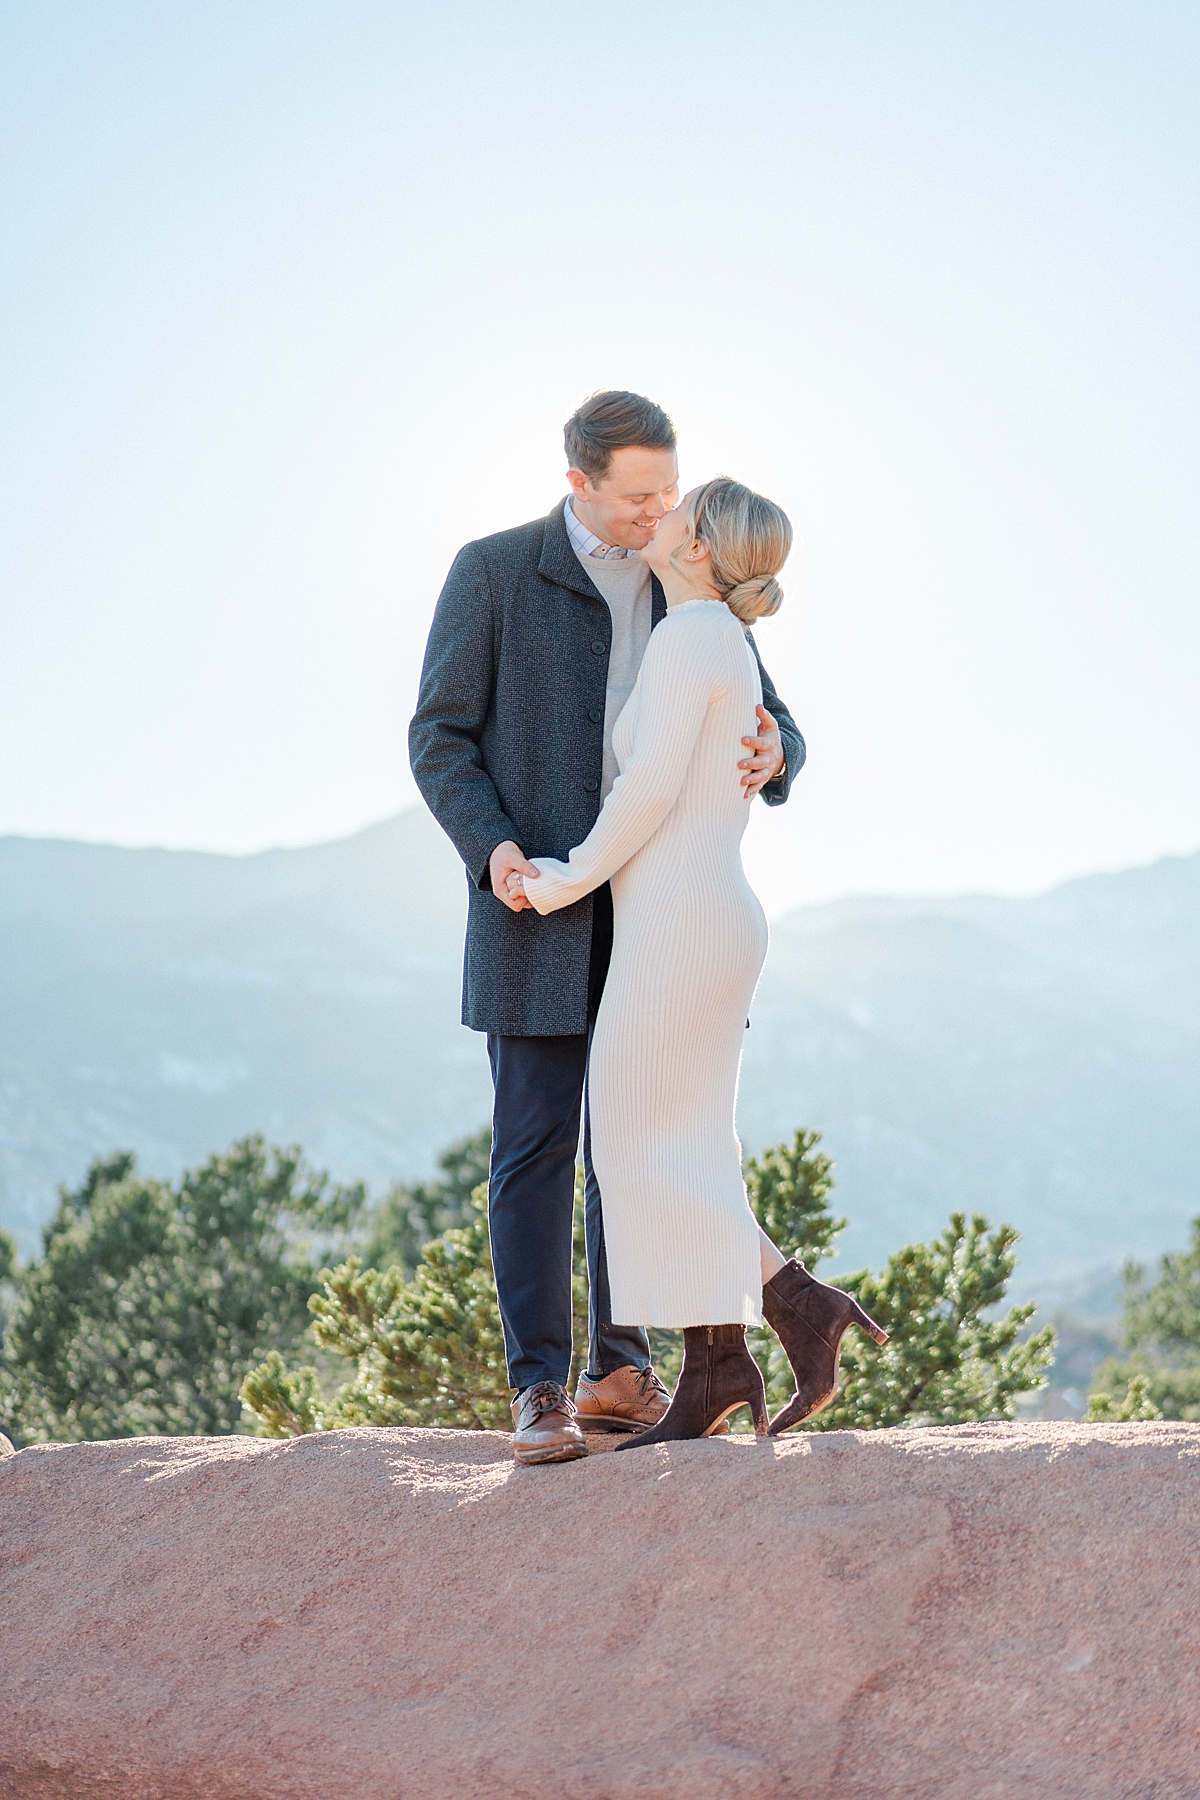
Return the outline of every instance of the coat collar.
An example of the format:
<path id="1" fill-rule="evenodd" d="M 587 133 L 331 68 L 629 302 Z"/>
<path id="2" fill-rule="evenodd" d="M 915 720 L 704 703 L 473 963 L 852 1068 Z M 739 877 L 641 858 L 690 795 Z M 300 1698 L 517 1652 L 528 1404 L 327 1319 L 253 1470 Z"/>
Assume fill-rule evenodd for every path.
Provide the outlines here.
<path id="1" fill-rule="evenodd" d="M 563 515 L 563 506 L 561 501 L 547 517 L 544 524 L 543 545 L 538 567 L 539 575 L 576 593 L 604 604 L 603 597 L 587 575 L 569 539 Z"/>
<path id="2" fill-rule="evenodd" d="M 586 598 L 605 603 L 599 590 L 586 574 L 568 536 L 561 501 L 545 519 L 542 550 L 537 570 L 541 576 Z M 666 615 L 665 595 L 658 578 L 651 573 L 652 602 L 652 626 L 657 625 Z"/>

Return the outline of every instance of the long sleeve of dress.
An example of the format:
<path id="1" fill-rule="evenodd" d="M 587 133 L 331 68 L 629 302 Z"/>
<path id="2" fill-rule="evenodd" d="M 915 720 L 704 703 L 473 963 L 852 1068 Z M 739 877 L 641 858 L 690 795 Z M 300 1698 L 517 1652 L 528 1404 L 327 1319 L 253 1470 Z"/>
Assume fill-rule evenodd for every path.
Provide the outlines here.
<path id="1" fill-rule="evenodd" d="M 603 884 L 654 835 L 679 796 L 711 698 L 729 683 L 728 652 L 721 635 L 706 628 L 705 621 L 690 611 L 667 619 L 653 632 L 642 663 L 631 704 L 636 707 L 634 744 L 591 832 L 564 860 L 540 857 L 531 859 L 540 874 L 526 883 L 526 895 L 537 912 L 546 914 L 571 904 Z"/>

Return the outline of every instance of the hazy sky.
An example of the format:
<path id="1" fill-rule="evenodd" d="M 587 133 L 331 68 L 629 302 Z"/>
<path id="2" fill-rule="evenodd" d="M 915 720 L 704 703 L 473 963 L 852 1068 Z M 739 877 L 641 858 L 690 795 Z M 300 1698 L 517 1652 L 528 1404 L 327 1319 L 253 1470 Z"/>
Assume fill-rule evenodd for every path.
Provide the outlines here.
<path id="1" fill-rule="evenodd" d="M 0 831 L 241 850 L 344 834 L 412 800 L 404 743 L 428 621 L 445 570 L 462 541 L 545 513 L 562 492 L 561 422 L 588 391 L 613 384 L 647 391 L 677 420 L 685 484 L 728 471 L 779 499 L 798 529 L 781 616 L 760 628 L 763 657 L 810 739 L 810 765 L 786 810 L 756 809 L 748 862 L 770 904 L 858 891 L 1035 890 L 1066 876 L 1200 846 L 1197 92 L 1200 6 L 1147 0 L 881 0 L 436 5 L 367 0 L 9 0 L 0 6 L 3 243 L 0 455 Z"/>

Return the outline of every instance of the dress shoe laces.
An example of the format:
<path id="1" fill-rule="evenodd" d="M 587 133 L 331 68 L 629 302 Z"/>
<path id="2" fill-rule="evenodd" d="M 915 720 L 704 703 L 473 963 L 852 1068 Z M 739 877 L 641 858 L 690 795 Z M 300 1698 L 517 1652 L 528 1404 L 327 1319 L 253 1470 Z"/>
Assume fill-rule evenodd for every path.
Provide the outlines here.
<path id="1" fill-rule="evenodd" d="M 551 1382 L 543 1382 L 535 1385 L 525 1397 L 525 1404 L 529 1407 L 532 1417 L 536 1418 L 546 1412 L 565 1412 L 569 1417 L 575 1414 L 576 1408 L 563 1387 Z"/>
<path id="2" fill-rule="evenodd" d="M 653 1394 L 658 1394 L 670 1400 L 670 1392 L 658 1376 L 652 1366 L 648 1366 L 637 1374 L 636 1381 L 640 1399 L 644 1402 L 648 1401 Z"/>

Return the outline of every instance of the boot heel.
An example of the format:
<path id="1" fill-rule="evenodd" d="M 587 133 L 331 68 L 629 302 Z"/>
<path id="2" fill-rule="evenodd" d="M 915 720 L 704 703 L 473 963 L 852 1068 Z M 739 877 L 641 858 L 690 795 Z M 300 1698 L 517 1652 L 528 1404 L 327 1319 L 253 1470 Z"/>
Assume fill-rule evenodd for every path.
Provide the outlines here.
<path id="1" fill-rule="evenodd" d="M 766 1404 L 765 1389 L 761 1387 L 757 1393 L 750 1401 L 750 1405 L 755 1435 L 760 1438 L 766 1437 L 769 1433 L 769 1412 Z"/>
<path id="2" fill-rule="evenodd" d="M 857 1302 L 852 1300 L 852 1317 L 851 1322 L 857 1325 L 872 1337 L 879 1347 L 885 1345 L 889 1340 L 889 1333 L 881 1328 L 865 1311 Z"/>

